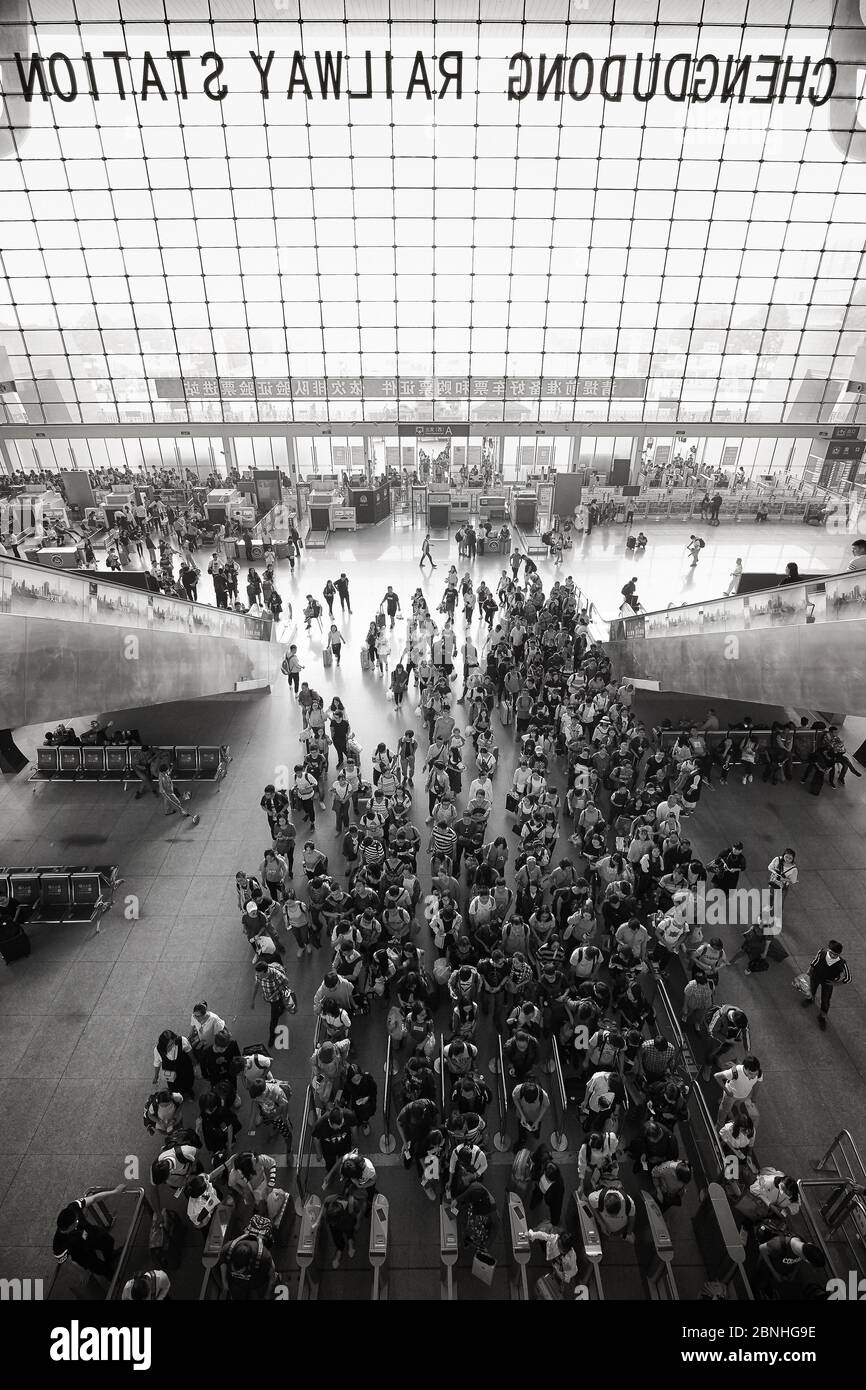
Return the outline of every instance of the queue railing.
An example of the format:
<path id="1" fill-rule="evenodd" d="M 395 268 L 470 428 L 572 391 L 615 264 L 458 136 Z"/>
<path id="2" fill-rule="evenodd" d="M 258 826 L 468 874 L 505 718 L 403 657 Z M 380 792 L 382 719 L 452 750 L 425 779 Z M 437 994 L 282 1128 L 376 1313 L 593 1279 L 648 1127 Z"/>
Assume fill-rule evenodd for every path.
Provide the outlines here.
<path id="1" fill-rule="evenodd" d="M 495 1073 L 496 1081 L 496 1097 L 499 1129 L 493 1137 L 494 1147 L 501 1153 L 509 1147 L 508 1124 L 508 1108 L 509 1100 L 506 1079 L 507 1074 L 506 1069 L 501 1035 L 497 1035 L 497 1057 L 498 1067 Z"/>
<path id="2" fill-rule="evenodd" d="M 551 1053 L 548 1069 L 551 1075 L 550 1090 L 551 1109 L 553 1114 L 554 1126 L 550 1135 L 550 1148 L 558 1152 L 564 1152 L 568 1146 L 568 1138 L 566 1130 L 567 1104 L 567 1095 L 561 1057 L 557 1038 L 554 1033 L 551 1037 Z"/>
<path id="3" fill-rule="evenodd" d="M 392 1063 L 393 1059 L 393 1039 L 389 1033 L 387 1041 L 384 1069 L 384 1078 L 382 1108 L 383 1132 L 379 1140 L 380 1153 L 387 1154 L 393 1153 L 397 1146 L 397 1141 L 391 1130 L 393 1083 Z"/>

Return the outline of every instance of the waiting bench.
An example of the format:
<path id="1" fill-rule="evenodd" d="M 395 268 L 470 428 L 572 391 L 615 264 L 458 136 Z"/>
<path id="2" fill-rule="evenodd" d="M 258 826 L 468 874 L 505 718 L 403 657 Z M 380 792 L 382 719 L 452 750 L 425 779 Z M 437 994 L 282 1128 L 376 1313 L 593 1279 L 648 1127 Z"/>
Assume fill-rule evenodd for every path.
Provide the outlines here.
<path id="1" fill-rule="evenodd" d="M 117 782 L 124 787 L 139 780 L 133 766 L 143 751 L 140 745 L 111 746 L 47 745 L 36 749 L 36 765 L 28 780 L 32 782 L 42 781 L 61 782 Z M 152 752 L 170 763 L 174 782 L 207 782 L 219 784 L 225 775 L 231 758 L 228 745 L 175 745 L 171 746 L 154 746 Z"/>
<path id="2" fill-rule="evenodd" d="M 116 864 L 90 866 L 35 866 L 19 869 L 0 866 L 0 914 L 13 915 L 18 908 L 28 909 L 26 919 L 22 916 L 22 925 L 50 923 L 98 922 L 113 904 L 116 890 L 121 882 Z"/>

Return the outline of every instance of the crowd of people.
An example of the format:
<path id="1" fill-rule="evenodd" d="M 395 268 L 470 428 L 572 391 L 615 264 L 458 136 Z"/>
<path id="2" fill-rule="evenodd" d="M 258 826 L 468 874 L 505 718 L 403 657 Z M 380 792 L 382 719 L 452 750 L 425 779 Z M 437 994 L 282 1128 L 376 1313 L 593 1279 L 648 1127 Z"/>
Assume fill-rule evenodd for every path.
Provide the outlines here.
<path id="1" fill-rule="evenodd" d="M 298 1006 L 290 972 L 314 956 L 316 1035 L 309 1067 L 331 1263 L 338 1268 L 370 1213 L 378 1181 L 369 1138 L 380 1100 L 373 1057 L 359 1055 L 357 1020 L 379 1017 L 395 1058 L 393 1126 L 423 1198 L 448 1204 L 470 1252 L 488 1257 L 500 1221 L 489 1169 L 495 1093 L 484 1068 L 501 1038 L 507 1133 L 514 1149 L 510 1185 L 523 1194 L 558 1297 L 574 1294 L 579 1264 L 562 1216 L 566 1179 L 551 1140 L 558 1102 L 545 1068 L 556 1044 L 570 1108 L 582 1128 L 576 1177 L 603 1239 L 633 1241 L 641 1187 L 673 1219 L 695 1179 L 678 1127 L 687 1118 L 691 1077 L 656 997 L 656 981 L 666 980 L 708 1085 L 718 1093 L 715 1123 L 739 1222 L 748 1231 L 760 1288 L 771 1293 L 821 1256 L 791 1231 L 799 1200 L 794 1176 L 757 1163 L 761 1087 L 768 1084 L 744 1010 L 725 1001 L 724 979 L 741 957 L 749 974 L 765 969 L 780 923 L 775 910 L 746 923 L 741 947 L 729 961 L 722 938 L 701 927 L 695 904 L 708 884 L 730 895 L 748 863 L 742 842 L 722 846 L 705 862 L 692 844 L 688 826 L 716 769 L 749 768 L 750 720 L 728 730 L 721 749 L 706 738 L 720 723 L 713 712 L 683 728 L 645 726 L 634 711 L 635 691 L 594 641 L 571 575 L 545 586 L 532 557 L 515 550 L 494 586 L 449 566 L 438 603 L 420 587 L 405 601 L 388 584 L 359 648 L 363 674 L 382 677 L 398 724 L 364 756 L 342 698 L 326 699 L 305 679 L 295 644 L 282 667 L 299 710 L 300 754 L 289 786 L 266 785 L 260 803 L 268 824 L 261 861 L 237 873 L 238 912 L 251 952 L 253 992 L 269 1009 L 268 1041 L 243 1048 L 205 1002 L 195 1006 L 187 1037 L 168 1030 L 158 1038 L 144 1124 L 163 1146 L 151 1170 L 158 1216 L 163 1189 L 181 1190 L 192 1225 L 201 1225 L 220 1201 L 242 1203 L 247 1225 L 219 1257 L 227 1297 L 269 1297 L 275 1280 L 268 1230 L 283 1197 L 274 1197 L 276 1161 L 239 1143 L 265 1129 L 268 1149 L 292 1148 L 291 1089 L 274 1075 L 284 1017 Z M 850 979 L 841 943 L 830 940 L 798 983 L 825 1028 L 833 987 Z M 781 844 L 767 866 L 767 885 L 784 895 L 798 880 L 795 850 Z M 348 578 L 343 574 L 322 591 L 329 610 L 352 614 Z M 510 779 L 499 770 L 503 741 L 514 739 L 517 757 Z M 337 662 L 345 639 L 333 623 L 325 645 Z M 131 1281 L 129 1297 L 158 1297 L 151 1283 Z M 491 833 L 491 815 L 504 807 L 508 833 Z M 188 1126 L 196 1069 L 205 1083 Z M 797 755 L 793 745 L 779 764 L 785 777 Z M 426 800 L 426 830 L 417 812 L 416 789 Z"/>

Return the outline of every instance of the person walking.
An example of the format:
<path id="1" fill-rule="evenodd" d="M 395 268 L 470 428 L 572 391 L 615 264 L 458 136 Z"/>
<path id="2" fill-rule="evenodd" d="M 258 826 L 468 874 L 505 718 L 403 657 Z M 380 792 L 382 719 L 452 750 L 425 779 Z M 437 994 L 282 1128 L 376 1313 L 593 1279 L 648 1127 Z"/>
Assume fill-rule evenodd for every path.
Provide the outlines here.
<path id="1" fill-rule="evenodd" d="M 686 548 L 691 557 L 691 568 L 697 567 L 700 551 L 704 548 L 705 544 L 703 539 L 691 534 L 689 543 Z"/>
<path id="2" fill-rule="evenodd" d="M 341 663 L 341 652 L 345 639 L 335 624 L 331 623 L 326 643 L 327 647 L 331 650 L 335 662 L 338 668 Z"/>
<path id="3" fill-rule="evenodd" d="M 295 1013 L 296 1001 L 285 971 L 280 963 L 259 958 L 255 966 L 255 978 L 251 1007 L 254 1005 L 256 992 L 260 990 L 263 998 L 270 1007 L 270 1019 L 268 1041 L 268 1046 L 273 1047 L 279 1022 L 286 1008 Z"/>
<path id="4" fill-rule="evenodd" d="M 380 609 L 384 607 L 390 621 L 390 629 L 394 629 L 397 616 L 402 615 L 398 596 L 394 591 L 391 585 L 389 584 L 383 597 L 380 601 Z"/>
<path id="5" fill-rule="evenodd" d="M 730 576 L 728 584 L 722 593 L 726 596 L 732 596 L 737 593 L 741 576 L 743 572 L 743 563 L 741 558 L 737 557 L 735 564 Z"/>
<path id="6" fill-rule="evenodd" d="M 182 802 L 189 799 L 190 793 L 186 792 L 181 799 L 172 780 L 170 768 L 166 762 L 159 767 L 158 782 L 159 793 L 163 801 L 166 816 L 179 812 L 184 818 L 190 818 L 193 826 L 199 825 L 200 818 L 198 814 L 191 815 L 186 809 Z"/>
<path id="7" fill-rule="evenodd" d="M 324 586 L 323 593 L 328 609 L 329 618 L 333 621 L 333 604 L 337 591 L 334 582 L 329 578 Z"/>
<path id="8" fill-rule="evenodd" d="M 349 582 L 345 573 L 341 573 L 339 577 L 335 583 L 335 587 L 340 600 L 341 612 L 352 614 L 349 589 Z"/>
<path id="9" fill-rule="evenodd" d="M 432 558 L 430 543 L 430 534 L 427 532 L 422 543 L 422 547 L 421 558 L 418 567 L 423 568 L 425 559 L 430 561 L 431 570 L 437 568 Z"/>
<path id="10" fill-rule="evenodd" d="M 831 939 L 825 948 L 818 951 L 809 966 L 808 976 L 810 995 L 802 1000 L 801 1007 L 805 1009 L 814 1004 L 815 996 L 819 996 L 818 1024 L 822 1031 L 826 1030 L 828 1015 L 834 987 L 851 982 L 850 968 L 844 958 L 842 943 Z"/>

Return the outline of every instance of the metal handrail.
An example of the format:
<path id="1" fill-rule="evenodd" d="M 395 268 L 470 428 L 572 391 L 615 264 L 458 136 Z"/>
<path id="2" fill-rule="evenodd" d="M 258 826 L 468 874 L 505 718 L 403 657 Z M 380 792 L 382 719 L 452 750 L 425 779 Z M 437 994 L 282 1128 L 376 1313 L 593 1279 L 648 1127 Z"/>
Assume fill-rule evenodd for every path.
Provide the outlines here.
<path id="1" fill-rule="evenodd" d="M 77 616 L 67 608 L 57 605 L 56 617 L 65 621 L 89 623 L 93 619 L 83 611 L 92 596 L 92 585 L 102 592 L 145 599 L 149 613 L 153 604 L 161 601 L 181 605 L 193 617 L 196 613 L 212 615 L 218 613 L 223 621 L 228 621 L 238 628 L 238 634 L 252 640 L 271 641 L 274 629 L 274 621 L 271 615 L 254 618 L 245 613 L 237 613 L 228 609 L 218 609 L 215 605 L 187 600 L 176 596 L 139 589 L 108 580 L 87 571 L 56 569 L 30 561 L 18 561 L 3 556 L 0 560 L 0 577 L 21 578 L 26 575 L 28 582 L 32 584 L 37 576 L 46 582 L 51 576 L 62 576 L 65 594 L 70 595 L 70 586 L 76 586 L 80 591 L 81 612 Z M 100 623 L 125 627 L 136 626 L 135 621 L 128 610 L 118 610 L 117 624 L 112 624 L 103 614 Z M 263 624 L 261 636 L 245 631 L 245 625 L 249 622 Z M 14 587 L 7 613 L 16 614 Z M 37 609 L 28 609 L 24 616 L 37 617 L 45 616 Z M 167 628 L 163 629 L 158 626 L 155 630 L 175 631 L 180 629 Z"/>
<path id="2" fill-rule="evenodd" d="M 499 1130 L 493 1138 L 494 1145 L 500 1153 L 508 1147 L 507 1119 L 509 1099 L 505 1079 L 506 1074 L 504 1054 L 501 1034 L 497 1034 L 498 1065 L 496 1094 L 499 1123 Z"/>
<path id="3" fill-rule="evenodd" d="M 440 1111 L 442 1122 L 444 1125 L 447 1120 L 446 1066 L 445 1064 L 444 1051 L 445 1046 L 444 1037 L 444 1032 L 440 1036 L 440 1054 L 439 1058 L 440 1066 Z"/>
<path id="4" fill-rule="evenodd" d="M 554 1065 L 553 1072 L 555 1087 L 551 1087 L 551 1099 L 555 1099 L 554 1109 L 558 1104 L 560 1113 L 560 1126 L 551 1132 L 550 1142 L 553 1149 L 560 1152 L 566 1149 L 568 1144 L 568 1139 L 566 1131 L 567 1095 L 559 1047 L 556 1035 L 551 1034 L 551 1058 Z"/>
<path id="5" fill-rule="evenodd" d="M 140 1217 L 144 1214 L 146 1218 L 152 1215 L 152 1209 L 145 1195 L 144 1187 L 130 1190 L 135 1192 L 137 1199 L 130 1223 L 112 1278 L 105 1296 L 106 1301 L 111 1301 L 120 1297 L 121 1285 L 120 1281 L 122 1275 L 125 1281 L 129 1251 Z"/>
<path id="6" fill-rule="evenodd" d="M 384 1069 L 384 1079 L 382 1108 L 383 1124 L 383 1133 L 379 1141 L 379 1150 L 384 1154 L 393 1152 L 396 1147 L 397 1142 L 391 1131 L 392 1072 L 393 1039 L 389 1032 L 387 1042 Z"/>
<path id="7" fill-rule="evenodd" d="M 818 1222 L 815 1218 L 808 1202 L 806 1189 L 836 1185 L 834 1181 L 829 1178 L 797 1179 L 796 1182 L 800 1204 L 799 1216 L 807 1225 L 812 1242 L 819 1246 L 823 1254 L 826 1268 L 843 1277 L 848 1271 L 840 1267 L 834 1257 L 834 1252 L 825 1239 Z M 841 1233 L 853 1255 L 863 1257 L 862 1244 L 859 1253 L 855 1248 L 844 1226 Z M 860 1199 L 858 1203 L 861 1212 L 866 1213 L 866 1208 Z"/>
<path id="8" fill-rule="evenodd" d="M 843 1128 L 835 1136 L 823 1157 L 812 1161 L 811 1167 L 818 1172 L 828 1168 L 832 1159 L 837 1173 L 841 1176 L 847 1176 L 856 1183 L 866 1184 L 866 1167 L 855 1142 L 849 1130 Z M 844 1151 L 844 1143 L 846 1139 L 850 1146 L 859 1169 L 859 1176 L 853 1169 L 850 1158 Z M 836 1152 L 843 1158 L 848 1169 L 847 1175 L 842 1173 L 836 1156 Z"/>
<path id="9" fill-rule="evenodd" d="M 311 1134 L 310 1117 L 315 1108 L 315 1101 L 312 1085 L 307 1085 L 305 1101 L 298 1143 L 295 1176 L 295 1208 L 297 1215 L 301 1215 L 308 1195 L 307 1188 L 312 1155 L 312 1144 L 304 1161 L 304 1151 L 308 1146 L 308 1138 Z"/>
<path id="10" fill-rule="evenodd" d="M 673 609 L 644 610 L 638 615 L 626 615 L 631 616 L 650 617 L 657 613 L 672 611 L 678 614 L 704 608 L 710 603 L 733 603 L 746 597 L 750 599 L 784 590 L 785 594 L 795 594 L 801 591 L 804 600 L 807 596 L 807 591 L 814 593 L 819 585 L 823 586 L 827 581 L 850 577 L 851 572 L 847 570 L 836 571 L 800 581 L 796 583 L 786 584 L 779 582 L 760 589 L 751 590 L 746 594 L 722 595 L 711 596 L 705 599 L 677 606 Z M 826 622 L 835 621 L 828 613 L 822 620 Z M 624 621 L 618 615 L 617 621 Z"/>
<path id="11" fill-rule="evenodd" d="M 689 1079 L 689 1101 L 694 1100 L 702 1124 L 710 1143 L 710 1148 L 714 1153 L 718 1171 L 717 1175 L 705 1175 L 711 1180 L 718 1176 L 724 1181 L 726 1154 L 697 1077 L 691 1076 L 684 1062 L 685 1039 L 663 980 L 656 978 L 656 997 L 661 1003 L 667 1018 L 668 1025 L 674 1035 L 674 1041 L 679 1049 L 682 1068 Z"/>

